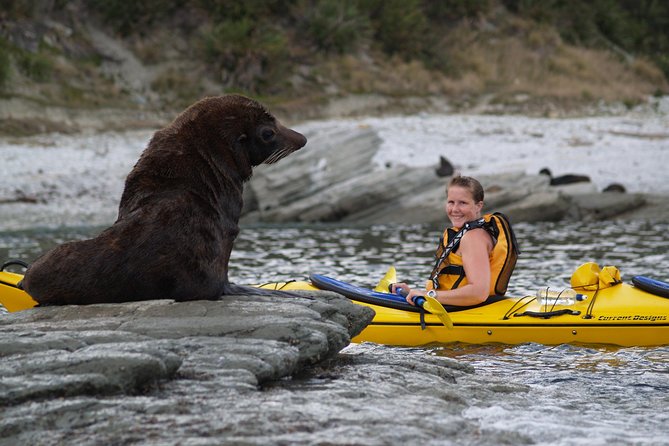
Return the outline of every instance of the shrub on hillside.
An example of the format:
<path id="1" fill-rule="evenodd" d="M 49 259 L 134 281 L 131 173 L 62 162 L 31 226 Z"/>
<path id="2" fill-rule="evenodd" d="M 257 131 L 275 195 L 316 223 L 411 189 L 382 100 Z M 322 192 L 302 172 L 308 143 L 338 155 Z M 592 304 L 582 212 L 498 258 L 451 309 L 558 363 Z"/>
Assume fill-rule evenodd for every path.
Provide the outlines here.
<path id="1" fill-rule="evenodd" d="M 221 80 L 230 87 L 249 91 L 255 93 L 268 93 L 267 88 L 278 84 L 286 75 L 289 65 L 289 49 L 287 41 L 283 33 L 269 24 L 264 22 L 258 23 L 246 18 L 238 20 L 227 20 L 217 24 L 211 29 L 203 32 L 203 39 L 206 62 L 221 69 Z"/>
<path id="2" fill-rule="evenodd" d="M 18 51 L 16 55 L 17 64 L 20 71 L 27 76 L 32 79 L 39 82 L 44 82 L 49 80 L 53 72 L 53 63 L 49 57 L 40 53 L 33 53 L 26 51 Z"/>
<path id="3" fill-rule="evenodd" d="M 360 11 L 355 0 L 301 0 L 295 8 L 293 15 L 300 24 L 299 27 L 315 45 L 318 50 L 343 54 L 354 50 L 371 36 L 371 26 L 368 16 Z"/>
<path id="4" fill-rule="evenodd" d="M 0 87 L 3 87 L 8 81 L 10 77 L 10 56 L 4 40 L 0 38 Z"/>

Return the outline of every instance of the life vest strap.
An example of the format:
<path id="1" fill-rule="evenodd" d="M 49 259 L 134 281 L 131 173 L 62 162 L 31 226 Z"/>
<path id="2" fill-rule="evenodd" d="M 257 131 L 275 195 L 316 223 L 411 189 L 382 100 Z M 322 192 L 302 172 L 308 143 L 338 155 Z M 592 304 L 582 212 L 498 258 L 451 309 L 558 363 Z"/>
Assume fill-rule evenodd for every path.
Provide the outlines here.
<path id="1" fill-rule="evenodd" d="M 515 235 L 508 218 L 502 213 L 496 212 L 490 215 L 466 223 L 458 232 L 450 228 L 444 233 L 448 240 L 444 241 L 444 235 L 440 240 L 435 262 L 429 278 L 434 289 L 439 289 L 439 277 L 443 275 L 450 275 L 457 276 L 451 289 L 458 288 L 466 276 L 463 267 L 450 265 L 448 259 L 449 255 L 457 249 L 462 238 L 468 230 L 480 228 L 484 229 L 491 237 L 495 247 L 500 241 L 500 237 L 504 241 L 507 251 L 494 285 L 494 293 L 502 296 L 506 293 L 508 282 L 515 267 L 517 258 L 520 252 Z"/>
<path id="2" fill-rule="evenodd" d="M 457 249 L 462 238 L 468 230 L 485 227 L 486 223 L 485 218 L 478 218 L 480 219 L 465 223 L 465 225 L 449 239 L 447 244 L 444 248 L 443 236 L 440 240 L 440 247 L 443 248 L 441 253 L 437 257 L 430 278 L 435 290 L 439 287 L 438 277 L 440 273 L 439 269 L 440 265 L 444 262 L 451 252 Z M 451 233 L 449 229 L 449 235 Z"/>

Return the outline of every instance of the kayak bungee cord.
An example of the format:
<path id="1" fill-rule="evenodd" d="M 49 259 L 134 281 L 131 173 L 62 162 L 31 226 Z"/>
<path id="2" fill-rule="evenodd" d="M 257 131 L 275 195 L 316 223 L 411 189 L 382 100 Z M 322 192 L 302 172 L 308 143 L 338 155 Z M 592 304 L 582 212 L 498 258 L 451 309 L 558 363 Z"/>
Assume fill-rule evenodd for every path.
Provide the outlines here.
<path id="1" fill-rule="evenodd" d="M 524 296 L 514 303 L 511 308 L 507 311 L 502 319 L 504 320 L 508 320 L 512 314 L 516 313 L 528 305 L 533 301 L 536 300 L 536 297 L 527 295 L 529 296 Z M 518 308 L 515 307 L 519 304 Z M 525 299 L 530 299 L 526 301 Z"/>

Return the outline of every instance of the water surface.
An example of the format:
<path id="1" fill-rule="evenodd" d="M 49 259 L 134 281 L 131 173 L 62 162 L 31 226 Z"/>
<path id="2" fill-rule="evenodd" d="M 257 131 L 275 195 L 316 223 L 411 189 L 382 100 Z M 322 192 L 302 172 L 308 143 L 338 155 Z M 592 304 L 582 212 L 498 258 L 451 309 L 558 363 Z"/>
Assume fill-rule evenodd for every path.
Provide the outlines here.
<path id="1" fill-rule="evenodd" d="M 394 444 L 418 441 L 429 444 L 669 444 L 669 348 L 621 348 L 610 346 L 546 346 L 530 343 L 516 346 L 451 344 L 412 349 L 365 344 L 349 346 L 331 368 L 280 382 L 240 399 L 239 410 L 248 415 L 261 406 L 263 413 L 247 430 L 236 424 L 235 435 L 226 437 L 247 444 Z M 257 226 L 243 228 L 232 255 L 230 277 L 236 283 L 257 283 L 307 278 L 309 273 L 328 274 L 360 285 L 373 285 L 393 263 L 400 277 L 419 285 L 429 271 L 430 259 L 441 229 L 421 226 L 346 227 L 317 225 L 313 226 Z M 534 292 L 538 284 L 559 288 L 568 286 L 569 278 L 575 267 L 586 261 L 618 266 L 625 282 L 638 273 L 669 281 L 669 223 L 638 222 L 516 224 L 515 228 L 523 251 L 508 290 L 511 296 Z M 0 233 L 0 260 L 12 257 L 31 261 L 43 251 L 64 241 L 89 237 L 101 229 L 84 227 L 53 230 L 32 230 Z M 406 368 L 406 362 L 427 363 L 436 359 L 454 359 L 473 368 L 474 373 L 460 374 L 452 384 L 416 367 Z M 186 438 L 203 438 L 216 426 L 189 427 L 169 434 L 149 426 L 167 445 Z"/>

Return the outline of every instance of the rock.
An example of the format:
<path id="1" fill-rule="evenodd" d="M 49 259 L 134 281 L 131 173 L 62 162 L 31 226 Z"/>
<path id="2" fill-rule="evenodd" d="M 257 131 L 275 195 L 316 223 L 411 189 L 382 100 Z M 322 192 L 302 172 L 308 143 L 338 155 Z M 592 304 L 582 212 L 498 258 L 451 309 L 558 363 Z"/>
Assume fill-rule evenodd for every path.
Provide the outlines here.
<path id="1" fill-rule="evenodd" d="M 405 213 L 405 199 L 438 183 L 432 173 L 425 174 L 426 169 L 410 169 L 403 167 L 394 167 L 390 169 L 373 171 L 333 185 L 312 196 L 297 200 L 285 206 L 264 213 L 270 220 L 282 222 L 289 221 L 316 222 L 340 221 L 377 223 L 384 222 L 384 215 L 393 214 L 389 221 L 402 221 L 402 217 Z M 443 193 L 444 188 L 438 187 Z"/>
<path id="2" fill-rule="evenodd" d="M 305 150 L 293 154 L 288 162 L 279 164 L 258 166 L 252 179 L 245 188 L 252 188 L 257 202 L 257 210 L 262 221 L 273 221 L 274 211 L 283 208 L 304 199 L 317 196 L 335 185 L 343 183 L 353 178 L 363 177 L 374 170 L 372 159 L 376 153 L 381 141 L 373 130 L 366 128 L 360 128 L 355 132 L 343 131 L 323 132 L 317 135 L 306 134 L 309 142 Z"/>
<path id="3" fill-rule="evenodd" d="M 549 189 L 548 179 L 542 175 L 528 175 L 522 172 L 509 172 L 492 176 L 479 176 L 478 178 L 484 188 L 485 194 L 485 212 L 492 212 L 504 206 L 520 201 L 533 194 L 547 192 Z"/>
<path id="4" fill-rule="evenodd" d="M 496 210 L 505 214 L 515 223 L 519 222 L 538 221 L 558 221 L 563 219 L 567 213 L 570 205 L 568 200 L 564 196 L 557 192 L 540 192 L 528 196 L 525 198 L 501 207 Z"/>
<path id="5" fill-rule="evenodd" d="M 168 300 L 82 306 L 42 307 L 2 316 L 0 324 L 0 405 L 10 406 L 63 398 L 96 395 L 138 394 L 156 389 L 161 382 L 183 376 L 207 380 L 207 376 L 224 378 L 216 383 L 234 388 L 254 387 L 264 382 L 289 376 L 307 367 L 333 357 L 371 321 L 374 313 L 370 308 L 358 305 L 336 294 L 327 292 L 301 292 L 305 297 L 288 297 L 280 293 L 270 296 L 227 296 L 219 301 L 174 302 Z"/>
<path id="6" fill-rule="evenodd" d="M 597 187 L 593 183 L 587 182 L 578 182 L 549 187 L 551 191 L 556 191 L 560 193 L 565 196 L 572 197 L 572 196 L 591 195 L 597 193 Z"/>
<path id="7" fill-rule="evenodd" d="M 571 201 L 575 204 L 572 207 L 572 218 L 587 221 L 609 219 L 635 210 L 642 207 L 646 202 L 645 198 L 640 194 L 597 193 L 587 194 L 572 196 Z"/>
<path id="8" fill-rule="evenodd" d="M 388 184 L 388 188 L 384 189 L 387 195 L 393 198 L 388 202 L 378 201 L 349 215 L 345 220 L 371 224 L 379 223 L 424 224 L 437 223 L 442 224 L 446 221 L 445 208 L 444 210 L 446 179 L 437 179 L 432 175 L 411 175 L 405 180 Z M 407 188 L 404 193 L 398 193 L 398 189 Z M 424 183 L 423 179 L 428 179 L 429 183 Z"/>

